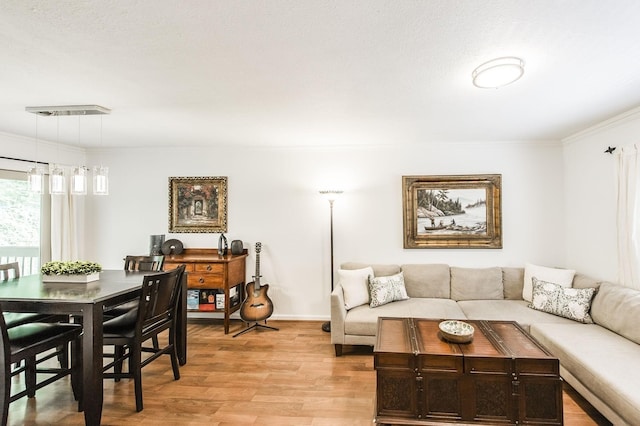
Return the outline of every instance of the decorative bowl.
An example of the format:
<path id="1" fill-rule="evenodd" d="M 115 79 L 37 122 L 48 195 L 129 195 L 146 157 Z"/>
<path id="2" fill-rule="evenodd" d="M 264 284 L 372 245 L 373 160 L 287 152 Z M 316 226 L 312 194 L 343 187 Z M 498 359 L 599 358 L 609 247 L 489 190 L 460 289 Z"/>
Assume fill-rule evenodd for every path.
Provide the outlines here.
<path id="1" fill-rule="evenodd" d="M 455 320 L 447 320 L 439 323 L 439 328 L 443 338 L 449 342 L 458 343 L 467 343 L 473 341 L 474 327 L 466 322 Z"/>

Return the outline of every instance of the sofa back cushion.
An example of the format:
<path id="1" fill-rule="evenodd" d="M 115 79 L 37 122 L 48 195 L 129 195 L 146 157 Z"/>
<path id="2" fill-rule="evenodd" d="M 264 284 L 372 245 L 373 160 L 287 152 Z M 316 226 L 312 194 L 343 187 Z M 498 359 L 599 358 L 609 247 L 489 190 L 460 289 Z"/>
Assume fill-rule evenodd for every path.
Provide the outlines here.
<path id="1" fill-rule="evenodd" d="M 374 264 L 355 262 L 347 262 L 340 265 L 340 268 L 344 270 L 355 270 L 370 267 L 372 268 L 375 277 L 385 276 L 389 276 L 393 275 L 398 274 L 401 270 L 399 265 L 389 264 Z"/>
<path id="2" fill-rule="evenodd" d="M 640 313 L 640 291 L 626 287 L 605 282 L 601 284 L 593 300 L 591 308 L 591 315 L 594 322 L 638 344 L 640 344 Z"/>
<path id="3" fill-rule="evenodd" d="M 450 298 L 450 276 L 449 265 L 443 264 L 407 264 L 402 266 L 406 290 L 409 297 L 434 298 Z"/>
<path id="4" fill-rule="evenodd" d="M 451 279 L 451 299 L 456 301 L 465 300 L 489 300 L 504 299 L 503 292 L 502 269 L 498 267 L 484 268 L 472 268 L 450 267 Z"/>
<path id="5" fill-rule="evenodd" d="M 522 300 L 524 277 L 524 268 L 520 267 L 502 267 L 502 277 L 504 289 L 503 296 L 504 294 L 504 299 L 515 300 Z"/>
<path id="6" fill-rule="evenodd" d="M 572 287 L 577 289 L 592 288 L 598 288 L 601 282 L 582 274 L 576 273 L 573 280 Z"/>

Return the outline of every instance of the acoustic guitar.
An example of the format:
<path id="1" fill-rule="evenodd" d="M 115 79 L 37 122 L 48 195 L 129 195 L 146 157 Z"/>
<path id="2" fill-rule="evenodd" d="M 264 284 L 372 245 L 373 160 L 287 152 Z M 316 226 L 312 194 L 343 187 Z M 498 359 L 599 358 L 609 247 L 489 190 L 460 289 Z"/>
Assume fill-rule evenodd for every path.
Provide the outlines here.
<path id="1" fill-rule="evenodd" d="M 273 312 L 273 304 L 267 293 L 269 284 L 261 285 L 260 282 L 261 277 L 260 272 L 260 262 L 261 242 L 255 243 L 256 259 L 256 270 L 254 280 L 246 285 L 246 297 L 240 309 L 240 317 L 246 322 L 257 322 L 265 320 L 271 316 Z"/>

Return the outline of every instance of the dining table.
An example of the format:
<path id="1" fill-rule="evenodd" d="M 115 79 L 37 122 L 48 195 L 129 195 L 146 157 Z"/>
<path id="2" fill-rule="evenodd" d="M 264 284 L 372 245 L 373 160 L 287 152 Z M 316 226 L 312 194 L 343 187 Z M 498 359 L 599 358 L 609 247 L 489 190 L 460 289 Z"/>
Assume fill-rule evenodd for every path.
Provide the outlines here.
<path id="1" fill-rule="evenodd" d="M 83 327 L 82 342 L 82 404 L 86 425 L 100 425 L 102 413 L 103 400 L 103 313 L 108 309 L 139 297 L 144 276 L 155 274 L 151 272 L 113 270 L 101 270 L 98 280 L 86 283 L 48 282 L 40 275 L 26 275 L 0 284 L 0 305 L 5 312 L 28 312 L 67 315 L 80 319 Z M 185 365 L 187 361 L 186 328 L 187 317 L 186 300 L 186 278 L 183 274 L 176 321 L 176 349 L 180 365 Z"/>

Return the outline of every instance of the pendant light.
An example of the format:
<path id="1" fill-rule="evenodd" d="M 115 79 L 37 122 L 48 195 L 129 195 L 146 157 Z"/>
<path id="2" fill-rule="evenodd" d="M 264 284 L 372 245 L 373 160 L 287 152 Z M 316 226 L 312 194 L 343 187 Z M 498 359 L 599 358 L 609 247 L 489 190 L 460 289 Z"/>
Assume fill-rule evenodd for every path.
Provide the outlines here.
<path id="1" fill-rule="evenodd" d="M 87 168 L 84 166 L 77 166 L 74 170 L 71 179 L 71 194 L 76 195 L 87 195 Z M 78 117 L 78 144 L 80 147 L 80 117 Z"/>
<path id="2" fill-rule="evenodd" d="M 39 166 L 38 161 L 38 118 L 36 115 L 35 136 L 35 158 L 34 165 L 28 172 L 27 177 L 27 181 L 28 187 L 30 191 L 38 194 L 42 194 L 43 190 L 44 178 L 44 172 L 43 168 Z"/>
<path id="3" fill-rule="evenodd" d="M 93 195 L 109 195 L 109 190 L 108 167 L 104 166 L 101 164 L 98 166 L 94 166 L 93 171 Z M 100 118 L 100 145 L 99 149 L 102 149 L 102 139 L 103 131 L 102 126 L 103 122 L 102 115 Z M 102 154 L 100 151 L 99 156 L 101 160 Z"/>
<path id="4" fill-rule="evenodd" d="M 53 164 L 50 166 L 49 193 L 52 195 L 62 195 L 66 193 L 66 181 L 63 168 L 57 164 Z M 59 116 L 57 119 L 57 149 L 57 154 L 59 154 Z M 56 155 L 57 157 L 60 155 Z"/>
<path id="5" fill-rule="evenodd" d="M 28 112 L 47 117 L 55 115 L 58 119 L 58 145 L 59 143 L 59 117 L 73 115 L 99 115 L 110 114 L 111 110 L 107 108 L 97 105 L 69 105 L 67 106 L 45 106 L 27 107 L 24 109 Z M 50 194 L 62 194 L 66 193 L 66 181 L 64 168 L 56 163 L 49 166 L 50 175 L 49 184 L 50 190 Z M 75 195 L 86 195 L 88 186 L 88 175 L 89 169 L 85 166 L 78 166 L 74 168 L 71 178 L 71 193 Z M 108 195 L 109 191 L 108 172 L 108 167 L 102 165 L 93 167 L 93 195 Z M 36 159 L 36 165 L 28 172 L 29 186 L 32 190 L 37 191 L 38 182 L 43 182 L 42 177 L 44 173 L 41 168 L 38 168 L 37 158 Z M 101 116 L 100 127 L 100 144 L 102 144 L 102 118 Z M 37 157 L 37 121 L 36 117 L 36 157 Z M 78 139 L 80 142 L 80 120 L 78 123 Z"/>

